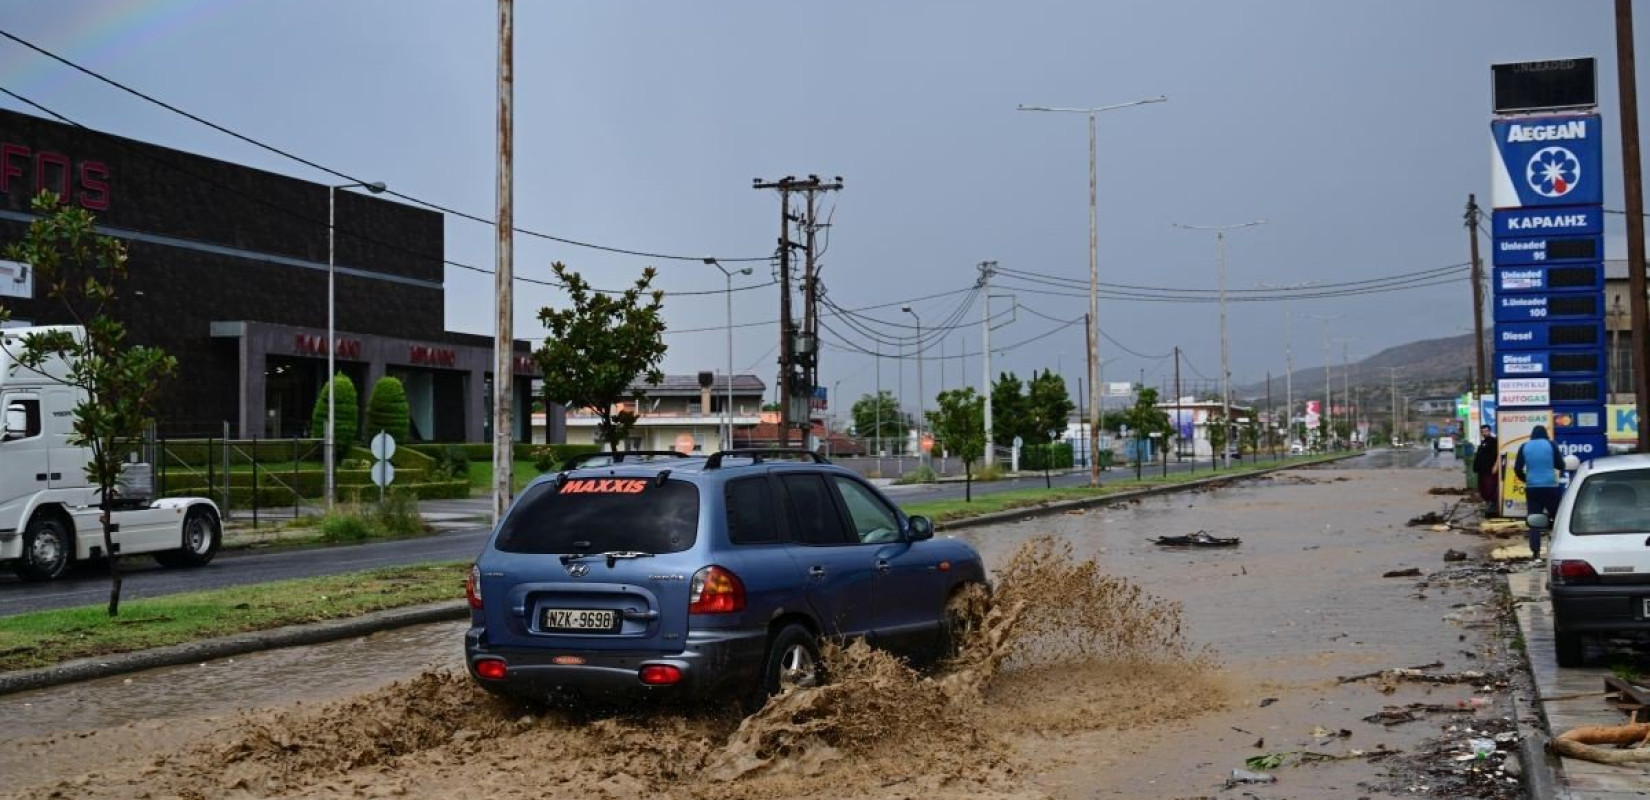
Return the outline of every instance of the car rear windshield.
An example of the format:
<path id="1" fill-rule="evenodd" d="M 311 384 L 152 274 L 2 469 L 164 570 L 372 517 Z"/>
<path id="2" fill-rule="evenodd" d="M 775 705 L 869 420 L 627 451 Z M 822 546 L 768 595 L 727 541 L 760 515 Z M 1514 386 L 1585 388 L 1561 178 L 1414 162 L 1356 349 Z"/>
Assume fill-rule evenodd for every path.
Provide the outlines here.
<path id="1" fill-rule="evenodd" d="M 656 554 L 679 552 L 691 548 L 696 540 L 699 511 L 699 491 L 692 483 L 669 480 L 660 485 L 652 478 L 571 478 L 559 487 L 551 481 L 533 487 L 519 499 L 500 530 L 496 545 L 499 550 L 517 553 L 554 554 L 635 551 Z"/>
<path id="2" fill-rule="evenodd" d="M 1639 533 L 1650 531 L 1650 470 L 1625 470 L 1597 474 L 1587 478 L 1577 490 L 1569 522 L 1569 529 L 1572 534 L 1581 535 L 1624 533 Z"/>

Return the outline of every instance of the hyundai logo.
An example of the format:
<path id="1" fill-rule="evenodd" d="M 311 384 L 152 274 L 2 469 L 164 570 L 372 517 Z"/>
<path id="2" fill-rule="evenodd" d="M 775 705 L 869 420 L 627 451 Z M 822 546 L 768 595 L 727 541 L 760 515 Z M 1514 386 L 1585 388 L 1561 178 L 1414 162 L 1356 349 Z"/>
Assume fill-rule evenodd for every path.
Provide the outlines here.
<path id="1" fill-rule="evenodd" d="M 576 562 L 566 566 L 571 577 L 583 577 L 588 573 L 589 569 L 588 564 L 581 562 Z"/>

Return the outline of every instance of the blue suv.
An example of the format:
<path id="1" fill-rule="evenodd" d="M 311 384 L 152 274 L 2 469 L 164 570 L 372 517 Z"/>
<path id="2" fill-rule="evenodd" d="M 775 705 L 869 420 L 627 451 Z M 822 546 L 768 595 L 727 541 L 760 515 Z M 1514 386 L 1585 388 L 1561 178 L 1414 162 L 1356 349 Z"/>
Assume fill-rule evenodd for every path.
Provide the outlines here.
<path id="1" fill-rule="evenodd" d="M 790 687 L 813 684 L 820 677 L 819 642 L 857 637 L 920 664 L 945 655 L 960 624 L 958 594 L 965 586 L 987 582 L 980 555 L 963 541 L 933 538 L 933 523 L 921 516 L 907 516 L 860 476 L 804 451 L 734 450 L 706 457 L 607 455 L 601 467 L 570 469 L 534 480 L 506 512 L 471 571 L 467 589 L 472 623 L 466 635 L 466 665 L 475 681 L 494 692 L 531 700 L 550 700 L 565 695 L 653 694 L 702 699 L 739 698 L 751 707 Z"/>

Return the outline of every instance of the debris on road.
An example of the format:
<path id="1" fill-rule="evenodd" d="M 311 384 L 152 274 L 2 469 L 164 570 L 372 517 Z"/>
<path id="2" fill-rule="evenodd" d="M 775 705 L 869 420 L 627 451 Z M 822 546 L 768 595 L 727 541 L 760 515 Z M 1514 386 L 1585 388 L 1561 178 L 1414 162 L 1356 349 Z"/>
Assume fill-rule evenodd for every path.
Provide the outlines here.
<path id="1" fill-rule="evenodd" d="M 1411 518 L 1406 524 L 1411 527 L 1429 526 L 1437 524 L 1447 524 L 1448 520 L 1444 514 L 1439 512 L 1427 512 L 1419 516 Z"/>
<path id="2" fill-rule="evenodd" d="M 1448 549 L 1442 558 L 1446 562 L 1456 562 L 1468 560 L 1468 554 L 1462 551 L 1458 551 L 1453 549 Z"/>
<path id="3" fill-rule="evenodd" d="M 1420 568 L 1408 568 L 1406 569 L 1389 571 L 1383 574 L 1382 578 L 1415 577 L 1420 577 L 1422 573 Z"/>
<path id="4" fill-rule="evenodd" d="M 1241 539 L 1236 537 L 1228 538 L 1215 537 L 1201 530 L 1191 534 L 1180 536 L 1158 536 L 1154 543 L 1164 547 L 1203 548 L 1235 547 L 1241 545 Z"/>
<path id="5" fill-rule="evenodd" d="M 1350 676 L 1338 677 L 1337 682 L 1342 684 L 1360 681 L 1380 677 L 1387 672 L 1419 672 L 1425 670 L 1440 668 L 1444 666 L 1442 661 L 1437 661 L 1402 669 L 1394 669 L 1382 670 Z"/>
<path id="6" fill-rule="evenodd" d="M 1226 782 L 1226 788 L 1231 788 L 1239 785 L 1252 784 L 1269 784 L 1276 783 L 1276 777 L 1269 773 L 1251 771 L 1244 769 L 1233 769 L 1230 776 Z"/>
<path id="7" fill-rule="evenodd" d="M 1456 487 L 1433 487 L 1428 490 L 1428 494 L 1432 495 L 1449 496 L 1466 496 L 1471 494 L 1472 490 L 1466 488 Z"/>
<path id="8" fill-rule="evenodd" d="M 1482 520 L 1477 528 L 1480 533 L 1502 537 L 1507 537 L 1518 534 L 1528 533 L 1528 528 L 1523 520 L 1503 519 Z"/>

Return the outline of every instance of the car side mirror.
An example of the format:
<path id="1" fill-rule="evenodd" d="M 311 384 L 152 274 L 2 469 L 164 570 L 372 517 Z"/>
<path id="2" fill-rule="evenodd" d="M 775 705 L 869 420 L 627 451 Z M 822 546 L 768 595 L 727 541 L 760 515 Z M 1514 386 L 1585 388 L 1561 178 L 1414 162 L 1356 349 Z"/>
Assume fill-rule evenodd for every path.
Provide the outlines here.
<path id="1" fill-rule="evenodd" d="M 1551 526 L 1551 521 L 1547 515 L 1539 513 L 1526 516 L 1526 525 L 1532 529 L 1537 530 L 1548 530 Z"/>
<path id="2" fill-rule="evenodd" d="M 0 438 L 7 440 L 23 438 L 27 436 L 28 421 L 25 407 L 19 404 L 15 404 L 8 407 L 5 412 L 3 434 Z"/>
<path id="3" fill-rule="evenodd" d="M 934 532 L 933 522 L 925 516 L 916 515 L 908 518 L 907 525 L 910 541 L 923 541 L 933 538 Z"/>

